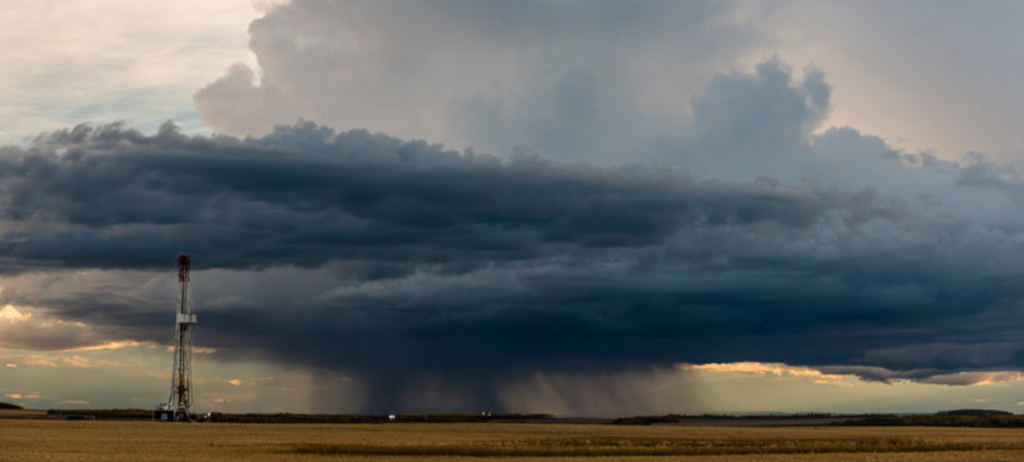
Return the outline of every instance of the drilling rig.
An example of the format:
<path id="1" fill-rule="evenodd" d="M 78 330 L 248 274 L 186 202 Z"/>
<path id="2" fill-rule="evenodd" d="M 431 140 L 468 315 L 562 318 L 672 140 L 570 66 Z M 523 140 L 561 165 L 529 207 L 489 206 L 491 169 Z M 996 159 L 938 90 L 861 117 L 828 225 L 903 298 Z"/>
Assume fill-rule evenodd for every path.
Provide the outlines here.
<path id="1" fill-rule="evenodd" d="M 191 365 L 192 347 L 190 335 L 190 327 L 197 322 L 195 314 L 191 313 L 189 296 L 191 265 L 190 256 L 182 253 L 177 255 L 178 267 L 178 287 L 175 335 L 174 358 L 170 396 L 168 402 L 159 408 L 154 415 L 154 420 L 191 421 L 190 409 L 192 400 L 191 379 Z"/>

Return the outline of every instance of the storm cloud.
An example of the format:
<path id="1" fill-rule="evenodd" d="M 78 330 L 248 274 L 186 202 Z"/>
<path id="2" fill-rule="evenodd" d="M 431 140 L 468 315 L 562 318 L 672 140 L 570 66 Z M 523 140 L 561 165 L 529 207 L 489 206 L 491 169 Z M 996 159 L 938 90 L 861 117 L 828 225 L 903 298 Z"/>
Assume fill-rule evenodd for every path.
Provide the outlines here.
<path id="1" fill-rule="evenodd" d="M 75 128 L 42 135 L 28 148 L 6 147 L 0 154 L 0 212 L 5 224 L 0 254 L 9 280 L 2 302 L 43 308 L 48 315 L 89 325 L 89 339 L 162 341 L 167 329 L 161 313 L 173 282 L 162 270 L 179 249 L 195 255 L 204 344 L 229 357 L 259 357 L 350 374 L 366 383 L 363 410 L 422 409 L 426 401 L 464 408 L 516 408 L 508 396 L 526 396 L 499 384 L 537 383 L 537 374 L 650 374 L 679 362 L 774 361 L 799 364 L 929 370 L 928 377 L 968 370 L 1017 367 L 1020 348 L 1010 315 L 1018 309 L 1020 266 L 1013 257 L 1021 243 L 1010 223 L 989 224 L 948 207 L 935 214 L 900 196 L 809 180 L 720 180 L 693 176 L 683 169 L 640 165 L 605 167 L 551 160 L 525 153 L 505 158 L 358 131 L 338 133 L 307 121 L 259 138 L 186 136 L 169 123 L 151 136 L 117 125 Z M 895 175 L 939 177 L 967 183 L 977 169 L 921 171 L 932 167 L 894 163 Z M 459 399 L 416 400 L 426 383 Z M 810 156 L 834 131 L 797 145 Z M 867 163 L 877 154 L 863 149 Z"/>
<path id="2" fill-rule="evenodd" d="M 230 135 L 188 136 L 170 121 L 148 135 L 122 124 L 88 125 L 42 134 L 26 145 L 0 148 L 0 301 L 70 325 L 59 343 L 48 332 L 5 337 L 6 348 L 71 349 L 105 342 L 166 341 L 174 280 L 173 257 L 179 250 L 193 254 L 199 342 L 227 360 L 257 358 L 318 370 L 326 384 L 342 375 L 359 384 L 358 399 L 326 390 L 316 399 L 337 409 L 368 411 L 534 410 L 586 414 L 598 407 L 647 411 L 635 398 L 644 386 L 678 391 L 653 400 L 661 406 L 687 397 L 678 364 L 783 363 L 821 374 L 856 375 L 868 381 L 964 385 L 1018 379 L 1024 360 L 1021 326 L 1024 169 L 973 152 L 958 161 L 902 150 L 852 127 L 823 127 L 834 104 L 826 72 L 812 67 L 796 73 L 778 57 L 725 74 L 708 71 L 768 41 L 757 28 L 734 28 L 745 17 L 731 3 L 642 2 L 625 9 L 617 2 L 526 2 L 508 10 L 455 0 L 410 6 L 389 2 L 316 3 L 299 0 L 272 10 L 249 29 L 260 70 L 238 65 L 197 93 L 194 102 L 208 125 Z M 651 71 L 637 77 L 626 64 Z M 429 88 L 459 88 L 443 95 Z"/>
<path id="3" fill-rule="evenodd" d="M 895 218 L 904 213 L 899 202 L 867 191 L 849 192 L 811 185 L 786 186 L 770 180 L 742 183 L 692 179 L 686 172 L 640 165 L 608 168 L 548 161 L 535 155 L 516 155 L 508 159 L 445 150 L 441 147 L 355 131 L 339 134 L 306 121 L 259 139 L 211 138 L 182 136 L 171 123 L 151 137 L 114 125 L 92 128 L 85 125 L 41 136 L 32 149 L 5 148 L 0 159 L 0 183 L 5 236 L 2 251 L 9 271 L 28 268 L 118 268 L 151 266 L 170 250 L 188 247 L 202 256 L 206 268 L 246 268 L 284 265 L 319 266 L 338 259 L 356 259 L 416 267 L 428 263 L 460 265 L 493 261 L 521 261 L 568 254 L 586 249 L 639 248 L 660 244 L 683 230 L 762 226 L 794 233 L 818 225 L 829 216 L 862 221 L 876 215 Z"/>

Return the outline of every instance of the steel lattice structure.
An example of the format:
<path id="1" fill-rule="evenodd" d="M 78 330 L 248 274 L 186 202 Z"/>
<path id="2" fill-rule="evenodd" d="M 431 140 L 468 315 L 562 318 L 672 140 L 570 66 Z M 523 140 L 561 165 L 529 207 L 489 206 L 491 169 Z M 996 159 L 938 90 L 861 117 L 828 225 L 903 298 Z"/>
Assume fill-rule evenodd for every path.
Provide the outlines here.
<path id="1" fill-rule="evenodd" d="M 192 401 L 191 378 L 191 367 L 192 347 L 190 333 L 190 327 L 196 323 L 196 316 L 191 311 L 189 295 L 191 266 L 190 256 L 180 253 L 177 257 L 179 268 L 178 276 L 179 282 L 177 301 L 174 359 L 170 395 L 167 407 L 174 412 L 174 421 L 190 421 L 190 409 Z"/>

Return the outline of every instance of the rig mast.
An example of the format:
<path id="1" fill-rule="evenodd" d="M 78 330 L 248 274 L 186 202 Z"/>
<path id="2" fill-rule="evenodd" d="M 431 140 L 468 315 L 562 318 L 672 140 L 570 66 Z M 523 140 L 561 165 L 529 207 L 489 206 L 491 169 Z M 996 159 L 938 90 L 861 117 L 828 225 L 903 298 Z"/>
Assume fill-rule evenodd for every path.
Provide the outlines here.
<path id="1" fill-rule="evenodd" d="M 192 347 L 190 335 L 190 326 L 196 323 L 196 315 L 191 313 L 189 297 L 190 279 L 190 256 L 179 253 L 177 257 L 179 269 L 178 276 L 179 283 L 177 300 L 174 361 L 171 388 L 167 408 L 174 413 L 174 421 L 189 421 L 192 396 L 191 389 L 191 365 Z"/>

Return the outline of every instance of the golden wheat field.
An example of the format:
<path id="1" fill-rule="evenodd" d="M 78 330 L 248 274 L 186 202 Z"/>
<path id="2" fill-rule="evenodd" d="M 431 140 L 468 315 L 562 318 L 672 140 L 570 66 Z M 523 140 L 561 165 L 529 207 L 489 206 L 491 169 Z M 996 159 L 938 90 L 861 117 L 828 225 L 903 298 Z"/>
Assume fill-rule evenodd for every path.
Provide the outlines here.
<path id="1" fill-rule="evenodd" d="M 605 461 L 672 460 L 737 462 L 751 461 L 1024 461 L 1024 431 L 1003 429 L 818 427 L 758 428 L 663 426 L 633 427 L 602 425 L 488 423 L 484 424 L 360 424 L 356 425 L 250 424 L 176 424 L 170 423 L 35 420 L 0 420 L 0 461 L 103 461 L 242 460 L 267 461 L 313 460 L 372 461 L 472 461 L 487 458 L 538 461 L 579 461 L 591 459 Z"/>

